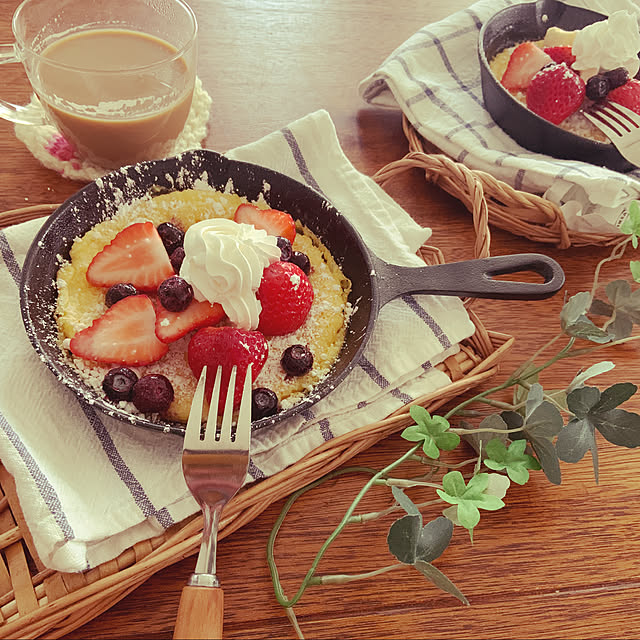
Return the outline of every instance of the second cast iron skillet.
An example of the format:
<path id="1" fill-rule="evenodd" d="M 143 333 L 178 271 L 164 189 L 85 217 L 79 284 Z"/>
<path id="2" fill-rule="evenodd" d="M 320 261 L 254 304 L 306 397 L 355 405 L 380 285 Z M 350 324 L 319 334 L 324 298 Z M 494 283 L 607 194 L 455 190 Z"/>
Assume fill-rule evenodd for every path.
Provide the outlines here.
<path id="1" fill-rule="evenodd" d="M 112 416 L 135 425 L 156 430 L 183 434 L 184 427 L 178 424 L 152 421 L 144 417 L 132 415 L 116 407 L 87 385 L 68 362 L 58 347 L 56 322 L 54 313 L 57 294 L 55 281 L 60 259 L 67 259 L 73 240 L 107 217 L 112 216 L 122 201 L 131 201 L 147 194 L 191 188 L 195 181 L 205 178 L 212 187 L 223 190 L 231 181 L 235 192 L 252 200 L 264 193 L 271 207 L 286 211 L 299 220 L 320 237 L 352 284 L 350 300 L 355 310 L 350 320 L 344 346 L 330 374 L 299 404 L 274 416 L 254 422 L 254 428 L 275 424 L 310 406 L 337 386 L 356 364 L 373 330 L 378 312 L 385 303 L 404 294 L 421 293 L 519 300 L 545 299 L 557 292 L 564 284 L 564 274 L 560 266 L 551 258 L 538 254 L 522 254 L 415 268 L 393 266 L 373 255 L 349 221 L 318 192 L 280 173 L 255 165 L 231 160 L 213 151 L 197 150 L 173 158 L 126 167 L 88 185 L 67 200 L 47 220 L 34 240 L 25 261 L 21 286 L 21 308 L 27 334 L 41 358 L 60 380 L 80 397 Z M 543 276 L 543 284 L 496 280 L 493 276 L 531 270 Z"/>

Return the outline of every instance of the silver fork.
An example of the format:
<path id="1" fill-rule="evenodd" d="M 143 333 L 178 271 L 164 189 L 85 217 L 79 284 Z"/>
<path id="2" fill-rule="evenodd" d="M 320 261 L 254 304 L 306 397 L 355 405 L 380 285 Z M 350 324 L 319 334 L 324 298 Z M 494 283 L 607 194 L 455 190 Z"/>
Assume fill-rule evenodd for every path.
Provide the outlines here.
<path id="1" fill-rule="evenodd" d="M 610 102 L 603 105 L 594 104 L 589 112 L 585 112 L 585 116 L 610 139 L 622 156 L 634 165 L 640 166 L 640 115 L 620 104 Z"/>
<path id="2" fill-rule="evenodd" d="M 249 365 L 245 377 L 235 436 L 232 440 L 232 424 L 233 402 L 237 369 L 234 365 L 231 372 L 220 432 L 220 438 L 216 441 L 216 430 L 220 389 L 222 377 L 222 366 L 217 369 L 204 436 L 201 436 L 202 414 L 206 376 L 206 366 L 202 371 L 191 407 L 184 438 L 182 465 L 186 483 L 203 512 L 203 529 L 202 540 L 195 571 L 182 591 L 173 638 L 187 639 L 222 638 L 223 616 L 223 593 L 216 575 L 216 554 L 218 525 L 222 508 L 237 492 L 242 485 L 246 476 L 249 461 L 251 422 L 251 365 Z"/>

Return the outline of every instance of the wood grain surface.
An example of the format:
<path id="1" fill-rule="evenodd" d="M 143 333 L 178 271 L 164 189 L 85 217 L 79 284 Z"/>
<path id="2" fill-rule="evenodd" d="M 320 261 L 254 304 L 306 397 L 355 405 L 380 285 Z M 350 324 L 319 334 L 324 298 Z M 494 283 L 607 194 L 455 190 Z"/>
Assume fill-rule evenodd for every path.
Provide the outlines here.
<path id="1" fill-rule="evenodd" d="M 600 441 L 600 484 L 595 485 L 589 457 L 575 465 L 563 464 L 563 485 L 551 486 L 540 472 L 525 487 L 511 487 L 503 510 L 484 515 L 471 545 L 465 531 L 457 528 L 452 544 L 435 564 L 459 586 L 471 603 L 469 607 L 438 590 L 410 568 L 340 587 L 312 587 L 295 609 L 307 638 L 569 638 L 639 638 L 640 558 L 640 451 L 619 449 Z M 368 107 L 357 96 L 357 84 L 416 30 L 471 4 L 465 0 L 191 0 L 200 24 L 199 76 L 214 100 L 206 146 L 221 151 L 252 141 L 318 108 L 329 110 L 343 148 L 355 167 L 369 176 L 407 151 L 399 113 Z M 283 504 L 278 502 L 247 526 L 220 543 L 219 576 L 225 591 L 225 638 L 294 638 L 295 634 L 273 594 L 265 556 L 266 540 Z M 69 638 L 171 638 L 182 588 L 196 561 L 188 558 L 160 572 L 105 613 L 65 637 Z M 293 593 L 317 550 L 362 485 L 362 475 L 331 482 L 301 500 L 283 529 L 276 549 L 285 592 Z M 473 229 L 467 209 L 415 172 L 399 177 L 388 186 L 389 193 L 419 222 L 434 229 L 432 244 L 441 248 L 449 262 L 472 257 Z M 0 120 L 0 210 L 64 200 L 81 186 L 42 168 L 14 136 L 12 125 Z M 556 332 L 563 296 L 540 302 L 479 301 L 473 306 L 487 327 L 516 336 L 516 346 L 504 361 L 502 377 Z M 322 573 L 357 573 L 393 563 L 386 547 L 386 531 L 392 519 L 348 529 L 333 545 L 320 567 Z M 589 289 L 594 266 L 609 250 L 595 247 L 562 251 L 493 230 L 492 254 L 542 250 L 558 260 L 567 272 L 566 294 Z M 569 383 L 579 368 L 610 358 L 618 366 L 598 379 L 598 385 L 640 380 L 638 347 L 625 346 L 595 354 L 581 361 L 564 361 L 542 377 L 548 388 Z M 384 440 L 352 462 L 381 469 L 407 449 L 398 436 Z M 25 104 L 31 93 L 20 65 L 2 66 L 1 98 Z M 10 22 L 17 0 L 2 0 L 0 7 L 0 42 L 11 42 Z M 379 510 L 389 505 L 388 491 L 374 490 L 364 503 L 363 510 Z M 626 266 L 619 264 L 607 266 L 603 278 L 626 277 Z M 635 396 L 624 406 L 640 411 L 640 397 Z"/>

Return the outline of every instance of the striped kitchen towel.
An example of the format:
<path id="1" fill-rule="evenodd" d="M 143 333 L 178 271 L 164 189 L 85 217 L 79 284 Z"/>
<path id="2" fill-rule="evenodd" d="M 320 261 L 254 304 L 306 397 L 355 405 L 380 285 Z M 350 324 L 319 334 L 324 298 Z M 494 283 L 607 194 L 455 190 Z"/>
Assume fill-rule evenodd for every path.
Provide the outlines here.
<path id="1" fill-rule="evenodd" d="M 614 225 L 623 219 L 620 215 L 631 201 L 640 198 L 640 170 L 624 174 L 581 162 L 557 159 L 525 150 L 499 128 L 484 107 L 477 50 L 479 33 L 484 22 L 498 11 L 522 0 L 482 0 L 439 22 L 424 26 L 386 58 L 381 66 L 360 83 L 359 92 L 365 101 L 372 104 L 402 110 L 415 129 L 425 138 L 455 160 L 471 168 L 484 171 L 520 190 L 540 194 L 561 205 L 570 228 L 582 231 L 617 231 Z M 634 0 L 567 0 L 567 4 L 585 7 L 608 15 L 620 9 L 636 12 L 640 18 L 640 9 Z"/>
<path id="2" fill-rule="evenodd" d="M 48 567 L 63 571 L 80 571 L 108 561 L 139 540 L 148 538 L 199 510 L 185 486 L 181 470 L 181 437 L 137 428 L 101 414 L 60 384 L 32 350 L 22 325 L 18 297 L 21 268 L 27 250 L 42 221 L 33 221 L 0 231 L 0 324 L 3 329 L 3 347 L 0 351 L 0 460 L 15 478 L 20 502 L 41 559 Z M 407 295 L 383 307 L 364 357 L 342 385 L 303 414 L 271 429 L 266 428 L 254 434 L 248 482 L 275 474 L 327 440 L 384 417 L 421 394 L 446 386 L 451 380 L 434 366 L 459 349 L 458 344 L 475 330 L 459 298 Z M 371 249 L 385 260 L 408 266 L 424 264 L 414 253 L 430 235 L 430 230 L 421 227 L 369 178 L 355 170 L 341 150 L 329 113 L 321 110 L 228 155 L 284 172 L 322 192 L 358 229 Z"/>

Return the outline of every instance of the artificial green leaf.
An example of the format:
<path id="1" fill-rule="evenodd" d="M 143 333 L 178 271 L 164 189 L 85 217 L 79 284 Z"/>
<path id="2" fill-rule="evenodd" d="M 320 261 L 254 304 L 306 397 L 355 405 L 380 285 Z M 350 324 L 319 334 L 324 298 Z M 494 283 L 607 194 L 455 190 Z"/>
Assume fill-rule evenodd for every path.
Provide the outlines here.
<path id="1" fill-rule="evenodd" d="M 615 384 L 601 392 L 600 397 L 596 404 L 592 407 L 592 411 L 600 413 L 608 411 L 617 407 L 632 397 L 637 392 L 637 386 L 631 383 L 623 383 Z"/>
<path id="2" fill-rule="evenodd" d="M 463 495 L 466 489 L 466 485 L 462 473 L 459 471 L 453 471 L 443 475 L 443 489 L 449 496 L 460 497 Z"/>
<path id="3" fill-rule="evenodd" d="M 563 307 L 560 313 L 560 319 L 561 327 L 564 332 L 570 327 L 584 317 L 592 302 L 591 295 L 587 292 L 581 292 L 569 298 Z"/>
<path id="4" fill-rule="evenodd" d="M 529 469 L 536 470 L 541 468 L 540 463 L 532 456 L 525 453 L 526 444 L 526 440 L 517 440 L 511 443 L 507 449 L 504 444 L 495 438 L 487 444 L 487 452 L 490 457 L 484 460 L 484 464 L 489 468 L 496 471 L 506 470 L 508 477 L 513 481 L 521 485 L 526 483 L 529 478 Z"/>
<path id="5" fill-rule="evenodd" d="M 434 436 L 434 441 L 437 446 L 439 450 L 449 451 L 455 449 L 460 443 L 460 439 L 459 435 L 450 431 Z"/>
<path id="6" fill-rule="evenodd" d="M 623 446 L 627 448 L 634 448 L 640 446 L 640 415 L 619 409 L 614 409 L 598 415 L 594 425 L 604 438 L 611 443 L 619 446 Z"/>
<path id="7" fill-rule="evenodd" d="M 406 515 L 392 523 L 387 536 L 387 542 L 390 552 L 401 562 L 407 564 L 413 564 L 416 559 L 416 547 L 422 524 L 422 517 L 419 515 Z"/>
<path id="8" fill-rule="evenodd" d="M 470 605 L 467 599 L 463 594 L 447 576 L 430 563 L 417 560 L 413 566 L 438 588 L 452 595 L 461 601 L 464 605 Z"/>
<path id="9" fill-rule="evenodd" d="M 544 393 L 541 385 L 532 385 L 527 401 L 525 418 L 513 411 L 505 411 L 500 414 L 510 429 L 522 427 L 523 431 L 510 433 L 510 439 L 517 440 L 525 438 L 530 444 L 547 478 L 554 484 L 561 484 L 561 472 L 558 457 L 552 440 L 560 431 L 565 423 L 557 407 L 543 399 Z"/>
<path id="10" fill-rule="evenodd" d="M 498 439 L 506 444 L 507 440 L 507 434 L 498 434 L 482 432 L 481 429 L 488 429 L 505 430 L 509 428 L 499 413 L 489 415 L 482 420 L 478 427 L 478 433 L 468 433 L 463 436 L 464 440 L 468 442 L 478 455 L 486 447 L 486 443 L 493 439 Z M 474 427 L 467 423 L 460 423 L 464 428 L 470 430 Z"/>
<path id="11" fill-rule="evenodd" d="M 387 535 L 387 541 L 390 552 L 401 562 L 412 565 L 416 560 L 431 562 L 440 556 L 449 544 L 453 531 L 453 523 L 441 515 L 422 527 L 422 517 L 419 513 L 404 516 L 392 524 Z"/>
<path id="12" fill-rule="evenodd" d="M 449 423 L 443 416 L 431 416 L 425 408 L 419 405 L 414 405 L 410 407 L 410 414 L 417 424 L 407 427 L 401 434 L 403 438 L 412 442 L 423 442 L 422 448 L 424 453 L 429 457 L 435 459 L 439 458 L 440 450 L 451 450 L 458 446 L 460 440 L 458 435 L 448 431 L 450 427 Z"/>
<path id="13" fill-rule="evenodd" d="M 630 261 L 630 270 L 634 281 L 640 283 L 640 261 Z"/>
<path id="14" fill-rule="evenodd" d="M 560 459 L 570 462 L 576 462 L 581 459 L 587 451 L 591 451 L 596 479 L 598 479 L 598 460 L 595 433 L 597 429 L 607 441 L 617 445 L 632 448 L 640 446 L 640 415 L 615 408 L 630 398 L 637 390 L 637 386 L 630 383 L 618 383 L 601 392 L 595 387 L 581 387 L 574 390 L 568 395 L 568 406 L 574 417 L 559 435 L 556 444 L 556 451 Z"/>
<path id="15" fill-rule="evenodd" d="M 453 471 L 446 474 L 443 478 L 443 490 L 437 489 L 436 491 L 442 500 L 457 507 L 456 517 L 460 524 L 471 532 L 480 520 L 480 514 L 478 509 L 491 510 L 496 510 L 504 506 L 504 502 L 496 496 L 486 493 L 489 486 L 489 474 L 481 473 L 474 475 L 466 486 L 462 474 L 458 471 Z"/>
<path id="16" fill-rule="evenodd" d="M 592 365 L 585 370 L 578 373 L 566 389 L 567 393 L 570 393 L 573 389 L 584 386 L 584 384 L 588 379 L 607 372 L 611 370 L 616 366 L 612 361 L 603 361 Z"/>
<path id="17" fill-rule="evenodd" d="M 480 514 L 478 508 L 474 503 L 467 501 L 460 501 L 457 506 L 458 507 L 457 516 L 462 526 L 470 531 L 474 529 L 480 521 Z"/>
<path id="18" fill-rule="evenodd" d="M 631 335 L 634 324 L 640 324 L 640 289 L 632 291 L 630 283 L 626 280 L 619 279 L 608 283 L 605 288 L 605 292 L 611 304 L 598 300 L 594 300 L 590 308 L 591 314 L 615 318 L 607 327 L 606 331 L 614 339 L 622 339 Z"/>
<path id="19" fill-rule="evenodd" d="M 598 327 L 588 318 L 585 316 L 566 328 L 565 333 L 570 336 L 590 341 L 599 344 L 603 344 L 612 340 L 612 336 L 602 329 Z"/>
<path id="20" fill-rule="evenodd" d="M 399 487 L 392 485 L 391 488 L 392 493 L 397 503 L 406 511 L 408 515 L 420 515 L 420 511 L 413 501 L 409 498 L 403 490 Z"/>
<path id="21" fill-rule="evenodd" d="M 416 547 L 416 559 L 420 561 L 431 562 L 439 557 L 447 547 L 451 539 L 454 527 L 452 522 L 443 516 L 439 516 L 426 524 L 421 530 L 418 537 Z"/>
<path id="22" fill-rule="evenodd" d="M 510 485 L 510 481 L 509 478 L 503 475 L 493 473 L 489 475 L 488 485 L 486 491 L 487 494 L 495 496 L 499 498 L 504 498 Z"/>
<path id="23" fill-rule="evenodd" d="M 630 204 L 627 216 L 620 227 L 620 232 L 631 236 L 633 248 L 638 248 L 638 236 L 640 236 L 640 206 L 637 201 L 634 201 Z"/>
<path id="24" fill-rule="evenodd" d="M 595 427 L 587 420 L 573 418 L 563 429 L 558 436 L 556 443 L 556 451 L 559 458 L 566 462 L 575 463 L 581 460 L 588 451 L 593 449 L 595 445 Z"/>

